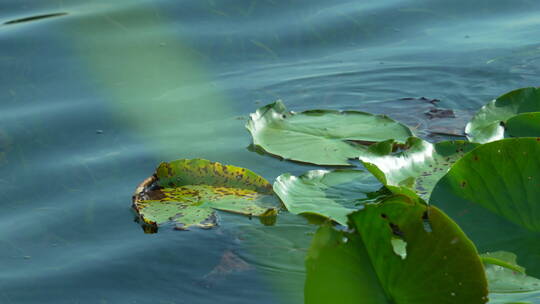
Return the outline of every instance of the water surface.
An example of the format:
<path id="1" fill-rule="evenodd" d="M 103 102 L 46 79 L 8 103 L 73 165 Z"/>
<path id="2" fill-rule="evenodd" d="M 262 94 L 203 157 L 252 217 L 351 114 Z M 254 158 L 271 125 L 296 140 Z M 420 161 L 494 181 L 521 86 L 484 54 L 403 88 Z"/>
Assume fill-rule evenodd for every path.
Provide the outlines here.
<path id="1" fill-rule="evenodd" d="M 148 176 L 161 160 L 200 157 L 253 169 L 271 181 L 284 171 L 299 174 L 312 167 L 288 163 L 247 151 L 250 139 L 243 126 L 248 114 L 262 105 L 281 98 L 292 109 L 324 108 L 391 111 L 384 105 L 407 97 L 439 99 L 442 107 L 473 112 L 490 99 L 515 88 L 539 85 L 540 71 L 540 2 L 523 0 L 457 1 L 388 0 L 384 1 L 243 0 L 229 1 L 210 0 L 158 1 L 4 0 L 0 7 L 0 141 L 1 192 L 0 257 L 3 267 L 0 282 L 0 303 L 216 303 L 302 303 L 303 258 L 313 227 L 302 218 L 284 214 L 276 227 L 265 227 L 254 220 L 222 213 L 222 227 L 216 230 L 180 232 L 164 227 L 156 234 L 144 234 L 130 212 L 131 194 L 138 183 Z"/>

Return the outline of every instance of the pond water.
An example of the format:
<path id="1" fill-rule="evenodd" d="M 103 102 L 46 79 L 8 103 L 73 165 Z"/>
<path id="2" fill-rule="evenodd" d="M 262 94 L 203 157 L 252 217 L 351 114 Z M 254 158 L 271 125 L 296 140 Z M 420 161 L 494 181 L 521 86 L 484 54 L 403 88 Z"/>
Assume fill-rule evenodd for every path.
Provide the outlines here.
<path id="1" fill-rule="evenodd" d="M 0 7 L 0 197 L 2 204 L 0 225 L 1 303 L 255 303 L 302 303 L 303 258 L 315 227 L 301 217 L 283 214 L 275 227 L 265 227 L 256 220 L 221 213 L 221 228 L 210 230 L 177 231 L 163 226 L 157 234 L 144 234 L 129 207 L 135 186 L 150 174 L 161 160 L 200 157 L 252 169 L 271 181 L 284 171 L 299 174 L 313 167 L 284 162 L 248 151 L 251 138 L 244 127 L 248 114 L 264 104 L 281 99 L 294 111 L 312 108 L 351 109 L 401 113 L 395 102 L 404 98 L 440 99 L 440 106 L 469 113 L 500 94 L 521 87 L 540 84 L 540 2 L 531 0 L 434 1 L 400 0 L 369 1 L 257 0 L 110 1 L 54 0 L 3 0 Z"/>

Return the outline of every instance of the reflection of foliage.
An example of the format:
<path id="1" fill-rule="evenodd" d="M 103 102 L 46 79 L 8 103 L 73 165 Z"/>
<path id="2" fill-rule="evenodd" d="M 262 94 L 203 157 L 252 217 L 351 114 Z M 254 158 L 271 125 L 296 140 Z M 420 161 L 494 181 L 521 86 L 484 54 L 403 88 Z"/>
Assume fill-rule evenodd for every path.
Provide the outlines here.
<path id="1" fill-rule="evenodd" d="M 516 255 L 499 250 L 514 250 L 532 275 L 540 275 L 540 249 L 537 243 L 540 231 L 540 139 L 519 136 L 540 136 L 540 88 L 524 88 L 501 96 L 481 109 L 467 126 L 466 131 L 471 141 L 446 141 L 433 143 L 414 137 L 407 127 L 386 117 L 353 111 L 312 110 L 300 113 L 288 112 L 280 101 L 259 108 L 246 125 L 253 137 L 253 143 L 259 153 L 269 153 L 287 159 L 321 165 L 351 165 L 347 159 L 358 158 L 368 171 L 356 170 L 312 170 L 298 177 L 287 173 L 278 177 L 272 188 L 290 213 L 301 214 L 324 224 L 315 235 L 308 253 L 305 303 L 328 303 L 337 299 L 342 303 L 540 303 L 540 281 L 525 274 L 525 269 L 517 264 Z M 183 210 L 196 209 L 195 219 L 182 225 L 215 226 L 215 209 L 274 218 L 277 213 L 270 205 L 261 204 L 264 200 L 276 197 L 265 180 L 248 170 L 202 160 L 181 160 L 160 165 L 153 177 L 139 188 L 134 204 L 144 222 L 155 224 L 186 217 Z M 475 245 L 465 233 L 483 249 L 497 252 L 478 255 Z M 431 114 L 430 119 L 445 118 L 449 112 Z M 177 204 L 175 214 L 163 210 Z M 331 228 L 331 222 L 339 225 L 340 229 Z"/>

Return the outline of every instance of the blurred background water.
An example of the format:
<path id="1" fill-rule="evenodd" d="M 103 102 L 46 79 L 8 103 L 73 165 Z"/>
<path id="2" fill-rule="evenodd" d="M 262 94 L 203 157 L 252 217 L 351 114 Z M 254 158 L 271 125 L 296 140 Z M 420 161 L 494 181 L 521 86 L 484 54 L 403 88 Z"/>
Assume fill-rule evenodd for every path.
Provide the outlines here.
<path id="1" fill-rule="evenodd" d="M 529 0 L 433 1 L 393 0 L 375 1 L 253 0 L 110 1 L 55 0 L 2 0 L 0 7 L 0 168 L 0 264 L 0 303 L 298 303 L 302 303 L 303 257 L 314 228 L 302 218 L 283 214 L 276 227 L 266 227 L 254 220 L 221 213 L 222 228 L 206 231 L 179 232 L 163 226 L 157 234 L 143 234 L 130 209 L 132 190 L 163 160 L 200 157 L 252 169 L 271 181 L 284 171 L 299 174 L 311 167 L 288 163 L 247 151 L 251 139 L 243 126 L 249 114 L 262 105 L 281 98 L 292 109 L 323 108 L 373 110 L 406 97 L 439 99 L 442 107 L 472 112 L 494 97 L 516 88 L 540 84 L 540 2 Z"/>

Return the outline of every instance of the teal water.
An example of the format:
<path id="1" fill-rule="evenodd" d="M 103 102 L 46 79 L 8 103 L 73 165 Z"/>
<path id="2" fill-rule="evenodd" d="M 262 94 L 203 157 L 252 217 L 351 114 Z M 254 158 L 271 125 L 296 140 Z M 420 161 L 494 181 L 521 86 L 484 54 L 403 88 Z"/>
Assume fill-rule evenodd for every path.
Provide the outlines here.
<path id="1" fill-rule="evenodd" d="M 222 228 L 206 231 L 179 232 L 164 226 L 157 234 L 143 234 L 130 209 L 132 190 L 163 160 L 200 157 L 253 169 L 271 181 L 284 171 L 299 174 L 312 167 L 287 163 L 246 150 L 251 140 L 243 126 L 249 112 L 280 97 L 291 109 L 326 108 L 366 110 L 398 115 L 411 105 L 399 105 L 399 99 L 414 97 L 438 98 L 442 107 L 472 112 L 494 97 L 516 88 L 540 84 L 540 2 L 520 0 L 463 1 L 433 1 L 387 0 L 383 1 L 243 0 L 230 1 L 208 0 L 158 1 L 3 0 L 0 9 L 0 31 L 0 203 L 0 264 L 0 303 L 238 303 L 302 303 L 303 257 L 314 227 L 301 218 L 284 214 L 275 227 L 264 227 L 255 220 L 221 213 Z M 22 18 L 59 13 L 48 18 L 11 22 Z"/>

